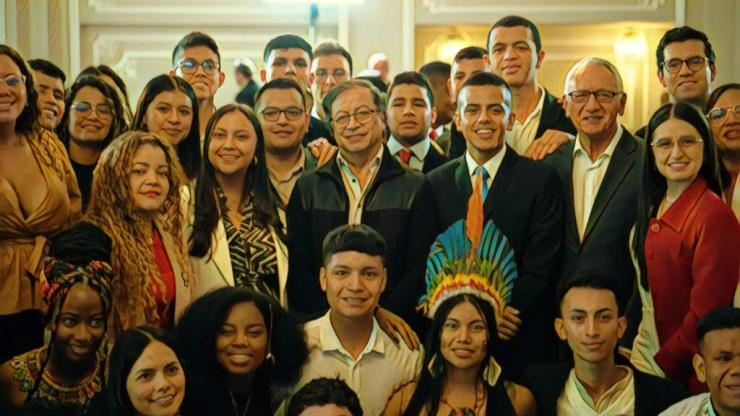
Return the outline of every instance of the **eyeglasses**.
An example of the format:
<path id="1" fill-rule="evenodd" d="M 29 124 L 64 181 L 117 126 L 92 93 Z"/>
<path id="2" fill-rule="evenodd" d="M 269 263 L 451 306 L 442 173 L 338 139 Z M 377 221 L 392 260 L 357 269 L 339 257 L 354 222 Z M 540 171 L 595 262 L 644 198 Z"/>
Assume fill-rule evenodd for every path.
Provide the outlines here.
<path id="1" fill-rule="evenodd" d="M 589 91 L 583 90 L 577 90 L 571 92 L 567 94 L 570 98 L 572 102 L 579 103 L 586 103 L 589 99 L 592 94 L 595 98 L 598 103 L 608 103 L 612 101 L 615 97 L 623 92 L 617 92 L 606 90 Z"/>
<path id="2" fill-rule="evenodd" d="M 683 64 L 686 63 L 687 67 L 691 72 L 695 72 L 700 70 L 704 68 L 706 62 L 712 62 L 704 57 L 697 56 L 684 60 L 676 58 L 662 63 L 663 69 L 669 73 L 673 74 L 679 72 Z"/>
<path id="3" fill-rule="evenodd" d="M 324 69 L 317 69 L 315 75 L 318 80 L 323 81 L 329 77 L 330 74 L 335 80 L 342 79 L 347 76 L 347 72 L 343 69 L 337 69 L 330 73 Z"/>
<path id="4" fill-rule="evenodd" d="M 25 82 L 26 78 L 25 76 L 21 75 L 10 74 L 3 78 L 0 78 L 0 84 L 4 83 L 10 88 L 14 88 L 18 87 Z"/>
<path id="5" fill-rule="evenodd" d="M 678 145 L 680 149 L 686 149 L 694 146 L 703 141 L 704 140 L 690 136 L 685 137 L 681 137 L 675 142 L 669 139 L 660 139 L 653 142 L 651 144 L 655 151 L 664 153 L 669 152 L 673 149 L 675 144 L 679 144 Z"/>
<path id="6" fill-rule="evenodd" d="M 85 116 L 90 115 L 93 107 L 89 102 L 82 102 L 74 103 L 71 107 L 79 113 Z M 99 104 L 94 107 L 97 114 L 102 117 L 111 115 L 112 109 L 110 104 Z"/>
<path id="7" fill-rule="evenodd" d="M 339 113 L 333 117 L 335 125 L 343 127 L 349 124 L 351 118 L 354 117 L 355 121 L 360 124 L 365 124 L 371 120 L 376 111 L 368 109 L 362 109 L 350 114 L 350 113 L 343 112 Z"/>
<path id="8" fill-rule="evenodd" d="M 274 122 L 279 120 L 281 114 L 285 114 L 286 119 L 290 121 L 295 121 L 299 119 L 304 114 L 304 110 L 297 107 L 290 107 L 286 109 L 270 108 L 272 107 L 264 109 L 261 113 L 263 117 L 266 121 Z"/>
<path id="9" fill-rule="evenodd" d="M 199 63 L 191 59 L 186 59 L 181 61 L 178 65 L 183 74 L 191 75 L 196 73 L 199 66 L 203 68 L 203 71 L 207 74 L 212 75 L 219 69 L 219 65 L 215 62 L 211 60 L 206 60 L 201 63 Z"/>
<path id="10" fill-rule="evenodd" d="M 721 108 L 718 107 L 711 110 L 707 115 L 709 121 L 713 123 L 717 123 L 722 121 L 727 118 L 728 114 L 733 113 L 736 118 L 740 118 L 740 104 L 737 104 L 731 107 Z"/>

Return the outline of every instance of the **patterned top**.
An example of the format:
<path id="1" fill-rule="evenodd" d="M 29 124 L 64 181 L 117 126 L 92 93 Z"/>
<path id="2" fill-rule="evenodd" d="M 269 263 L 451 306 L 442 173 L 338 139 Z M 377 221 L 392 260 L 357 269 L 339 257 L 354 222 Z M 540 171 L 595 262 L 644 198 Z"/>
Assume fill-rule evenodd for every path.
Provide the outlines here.
<path id="1" fill-rule="evenodd" d="M 240 287 L 247 287 L 270 296 L 279 301 L 279 287 L 276 246 L 270 229 L 261 225 L 255 217 L 253 201 L 254 197 L 253 192 L 249 192 L 242 203 L 241 208 L 242 223 L 239 229 L 234 226 L 227 214 L 226 196 L 219 187 L 215 187 L 219 202 L 228 243 L 235 286 Z"/>
<path id="2" fill-rule="evenodd" d="M 39 378 L 42 366 L 48 351 L 48 347 L 42 347 L 17 356 L 11 360 L 11 366 L 13 373 L 13 378 L 18 384 L 21 391 L 29 394 L 24 404 L 24 409 L 32 408 L 49 412 L 64 409 L 71 413 L 65 414 L 85 414 L 91 400 L 95 394 L 101 391 L 104 381 L 106 348 L 100 348 L 96 355 L 95 370 L 79 382 L 73 385 L 66 385 L 49 373 L 47 365 L 35 391 L 32 391 L 36 382 Z"/>

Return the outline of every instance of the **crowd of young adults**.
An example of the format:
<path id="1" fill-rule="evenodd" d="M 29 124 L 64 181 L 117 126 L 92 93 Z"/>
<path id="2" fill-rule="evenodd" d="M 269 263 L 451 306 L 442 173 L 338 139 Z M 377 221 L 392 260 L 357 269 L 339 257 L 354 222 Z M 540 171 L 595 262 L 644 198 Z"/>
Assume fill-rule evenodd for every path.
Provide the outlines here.
<path id="1" fill-rule="evenodd" d="M 388 62 L 382 54 L 370 57 L 376 72 L 354 78 L 352 54 L 334 41 L 312 47 L 298 35 L 279 35 L 266 43 L 260 87 L 245 64 L 236 69 L 244 87 L 235 102 L 216 108 L 213 97 L 226 79 L 217 42 L 202 31 L 189 33 L 173 48 L 170 71 L 150 80 L 131 109 L 125 82 L 108 66 L 87 67 L 71 81 L 53 62 L 26 59 L 10 46 L 0 45 L 0 334 L 0 415 L 288 415 L 292 416 L 427 415 L 740 415 L 740 318 L 738 282 L 740 267 L 740 83 L 712 87 L 717 61 L 706 34 L 686 26 L 667 30 L 657 48 L 657 77 L 671 97 L 635 135 L 619 122 L 628 101 L 617 66 L 600 57 L 584 57 L 567 73 L 562 96 L 554 96 L 536 81 L 546 56 L 537 26 L 522 16 L 506 16 L 490 27 L 486 48 L 471 46 L 459 50 L 452 63 L 432 62 L 387 81 Z"/>

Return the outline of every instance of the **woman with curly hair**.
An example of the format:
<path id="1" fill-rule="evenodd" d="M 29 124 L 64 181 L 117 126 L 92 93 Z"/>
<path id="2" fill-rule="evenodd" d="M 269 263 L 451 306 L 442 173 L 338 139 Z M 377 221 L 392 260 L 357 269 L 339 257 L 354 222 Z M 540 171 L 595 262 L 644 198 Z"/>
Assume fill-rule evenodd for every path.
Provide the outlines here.
<path id="1" fill-rule="evenodd" d="M 271 415 L 282 398 L 273 392 L 284 391 L 298 380 L 308 353 L 301 326 L 296 318 L 286 312 L 274 299 L 246 288 L 223 287 L 200 297 L 183 314 L 175 330 L 177 341 L 183 353 L 188 382 L 183 414 L 204 415 Z"/>
<path id="2" fill-rule="evenodd" d="M 112 267 L 117 276 L 113 285 L 113 330 L 117 331 L 144 324 L 165 327 L 171 326 L 190 300 L 193 286 L 183 235 L 183 215 L 180 209 L 181 194 L 178 190 L 182 187 L 185 178 L 174 150 L 168 142 L 154 134 L 143 132 L 127 132 L 115 139 L 103 153 L 95 170 L 90 204 L 83 220 L 95 225 L 112 239 Z"/>
<path id="3" fill-rule="evenodd" d="M 111 141 L 127 129 L 127 124 L 123 115 L 123 105 L 119 95 L 115 90 L 98 77 L 89 75 L 79 77 L 66 93 L 65 106 L 68 110 L 64 114 L 56 131 L 59 138 L 66 148 L 82 194 L 82 201 L 83 211 L 87 207 L 90 197 L 93 172 L 102 152 Z"/>
<path id="4" fill-rule="evenodd" d="M 0 45 L 0 100 L 3 104 L 0 113 L 0 212 L 0 334 L 14 334 L 0 344 L 0 363 L 14 356 L 42 345 L 43 321 L 37 283 L 42 270 L 42 261 L 47 237 L 63 229 L 79 218 L 81 209 L 80 191 L 64 149 L 54 135 L 37 124 L 39 110 L 33 75 L 18 52 L 5 45 Z"/>
<path id="5" fill-rule="evenodd" d="M 7 414 L 16 411 L 22 415 L 86 415 L 92 397 L 102 389 L 107 351 L 104 340 L 107 332 L 107 320 L 112 301 L 111 288 L 112 270 L 109 264 L 111 240 L 92 225 L 82 222 L 54 236 L 51 242 L 49 255 L 44 260 L 44 280 L 41 291 L 44 302 L 48 308 L 47 325 L 52 338 L 46 346 L 32 350 L 16 357 L 0 366 L 0 413 Z"/>
<path id="6" fill-rule="evenodd" d="M 264 137 L 258 119 L 252 110 L 241 104 L 229 104 L 218 109 L 209 121 L 206 130 L 203 166 L 196 182 L 188 232 L 191 258 L 196 278 L 196 291 L 198 295 L 217 287 L 226 286 L 249 287 L 283 302 L 285 284 L 287 276 L 287 251 L 282 238 L 275 200 L 271 192 L 265 160 Z"/>
<path id="7" fill-rule="evenodd" d="M 132 130 L 148 131 L 158 134 L 169 141 L 176 149 L 179 160 L 189 179 L 195 179 L 201 167 L 201 148 L 197 98 L 191 86 L 183 78 L 164 74 L 155 77 L 148 82 L 140 96 L 132 125 Z"/>

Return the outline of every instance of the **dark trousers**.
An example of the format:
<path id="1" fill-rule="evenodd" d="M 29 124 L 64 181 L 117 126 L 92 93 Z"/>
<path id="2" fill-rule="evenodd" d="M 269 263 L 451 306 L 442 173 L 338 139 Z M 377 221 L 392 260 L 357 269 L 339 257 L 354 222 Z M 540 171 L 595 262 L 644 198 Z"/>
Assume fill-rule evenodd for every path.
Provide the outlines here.
<path id="1" fill-rule="evenodd" d="M 0 345 L 0 363 L 3 363 L 18 355 L 39 347 L 43 346 L 43 333 L 44 327 L 43 318 L 40 311 L 36 310 L 27 310 L 19 313 L 8 315 L 0 315 L 0 337 L 4 338 Z"/>

